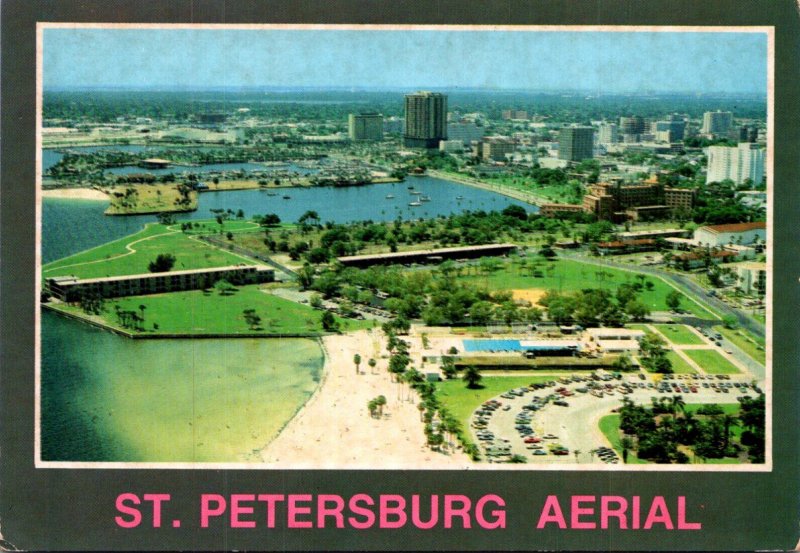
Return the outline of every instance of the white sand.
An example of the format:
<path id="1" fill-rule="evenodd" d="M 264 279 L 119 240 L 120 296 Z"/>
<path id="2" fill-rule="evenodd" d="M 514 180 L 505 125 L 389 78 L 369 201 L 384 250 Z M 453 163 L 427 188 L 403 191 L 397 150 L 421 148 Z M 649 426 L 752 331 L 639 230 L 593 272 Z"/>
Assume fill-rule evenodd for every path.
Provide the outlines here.
<path id="1" fill-rule="evenodd" d="M 75 199 L 105 201 L 109 199 L 108 195 L 98 190 L 90 188 L 62 188 L 60 189 L 47 189 L 42 191 L 42 196 L 48 198 Z"/>
<path id="2" fill-rule="evenodd" d="M 272 467 L 278 468 L 427 469 L 464 468 L 473 464 L 460 450 L 449 454 L 435 452 L 425 446 L 425 436 L 417 404 L 419 397 L 406 386 L 391 382 L 386 359 L 380 359 L 379 332 L 365 330 L 345 335 L 324 337 L 323 344 L 328 353 L 323 383 L 316 393 L 280 434 L 261 453 L 262 459 Z M 388 401 L 381 419 L 371 418 L 366 404 L 378 395 L 384 395 Z M 356 374 L 353 358 L 356 352 L 362 356 L 360 374 Z M 378 362 L 373 375 L 367 362 L 373 356 Z"/>

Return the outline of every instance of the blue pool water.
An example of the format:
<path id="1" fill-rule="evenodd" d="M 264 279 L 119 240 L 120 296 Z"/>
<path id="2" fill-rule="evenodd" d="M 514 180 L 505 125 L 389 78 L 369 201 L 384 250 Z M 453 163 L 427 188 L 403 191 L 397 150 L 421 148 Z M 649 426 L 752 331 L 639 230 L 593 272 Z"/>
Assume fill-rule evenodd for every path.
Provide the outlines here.
<path id="1" fill-rule="evenodd" d="M 494 340 L 490 339 L 485 340 L 463 340 L 464 349 L 468 352 L 481 351 L 521 351 L 526 348 L 522 347 L 519 340 L 503 339 Z"/>

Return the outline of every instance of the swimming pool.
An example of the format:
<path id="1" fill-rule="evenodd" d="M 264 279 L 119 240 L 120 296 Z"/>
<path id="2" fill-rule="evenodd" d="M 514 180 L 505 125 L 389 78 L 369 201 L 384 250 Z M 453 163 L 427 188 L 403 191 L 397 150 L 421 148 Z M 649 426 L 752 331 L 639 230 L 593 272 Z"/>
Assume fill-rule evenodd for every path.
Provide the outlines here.
<path id="1" fill-rule="evenodd" d="M 463 344 L 465 351 L 469 352 L 484 351 L 521 351 L 526 348 L 522 347 L 519 340 L 507 339 L 486 339 L 484 340 L 463 340 Z"/>

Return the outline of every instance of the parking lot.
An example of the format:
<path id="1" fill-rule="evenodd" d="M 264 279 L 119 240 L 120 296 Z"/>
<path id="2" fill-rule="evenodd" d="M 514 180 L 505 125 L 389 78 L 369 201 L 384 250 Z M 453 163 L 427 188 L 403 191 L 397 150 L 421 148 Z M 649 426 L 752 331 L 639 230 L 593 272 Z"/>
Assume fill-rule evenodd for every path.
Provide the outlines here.
<path id="1" fill-rule="evenodd" d="M 584 376 L 563 377 L 557 381 L 513 389 L 487 401 L 473 413 L 470 425 L 473 435 L 489 462 L 508 462 L 514 454 L 523 456 L 528 463 L 588 464 L 593 463 L 622 464 L 599 428 L 599 419 L 621 406 L 622 398 L 626 396 L 637 404 L 651 404 L 651 397 L 681 395 L 687 404 L 702 403 L 737 403 L 737 397 L 758 395 L 762 390 L 757 386 L 753 387 L 744 376 L 715 375 L 647 375 L 642 372 L 615 378 L 608 374 L 594 377 Z"/>

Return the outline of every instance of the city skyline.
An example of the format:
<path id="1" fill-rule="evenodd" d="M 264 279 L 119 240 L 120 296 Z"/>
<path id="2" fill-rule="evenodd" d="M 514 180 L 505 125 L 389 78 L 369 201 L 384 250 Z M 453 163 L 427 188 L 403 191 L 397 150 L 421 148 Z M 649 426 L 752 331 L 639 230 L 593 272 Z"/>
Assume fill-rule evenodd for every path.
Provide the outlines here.
<path id="1" fill-rule="evenodd" d="M 269 89 L 445 89 L 555 92 L 570 90 L 604 94 L 693 93 L 718 94 L 765 94 L 767 85 L 767 34 L 763 32 L 581 31 L 397 30 L 321 30 L 247 29 L 45 28 L 43 32 L 43 85 L 46 90 L 72 88 L 140 88 L 196 90 L 220 88 Z"/>

